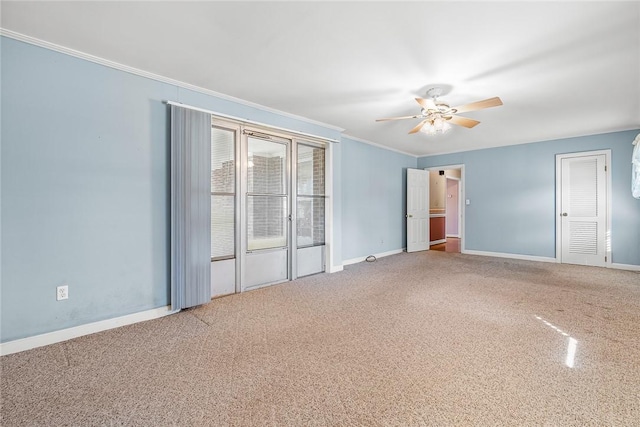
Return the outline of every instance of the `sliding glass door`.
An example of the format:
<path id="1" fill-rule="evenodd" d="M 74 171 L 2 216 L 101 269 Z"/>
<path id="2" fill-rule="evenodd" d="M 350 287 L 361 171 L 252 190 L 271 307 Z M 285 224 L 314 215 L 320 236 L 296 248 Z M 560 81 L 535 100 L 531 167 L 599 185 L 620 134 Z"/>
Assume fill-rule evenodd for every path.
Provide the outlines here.
<path id="1" fill-rule="evenodd" d="M 291 280 L 300 277 L 325 271 L 326 247 L 326 151 L 323 143 L 298 139 L 285 133 L 267 133 L 222 120 L 212 119 L 211 150 L 211 295 L 215 297 Z"/>

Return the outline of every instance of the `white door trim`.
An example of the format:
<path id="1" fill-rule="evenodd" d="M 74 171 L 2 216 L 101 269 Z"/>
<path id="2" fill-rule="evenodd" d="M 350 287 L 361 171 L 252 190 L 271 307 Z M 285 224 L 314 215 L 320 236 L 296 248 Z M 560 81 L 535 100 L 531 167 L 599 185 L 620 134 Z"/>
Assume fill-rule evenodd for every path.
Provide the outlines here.
<path id="1" fill-rule="evenodd" d="M 460 169 L 461 171 L 459 193 L 459 203 L 461 207 L 459 211 L 460 218 L 459 219 L 460 241 L 460 253 L 466 253 L 465 233 L 466 204 L 465 172 L 465 164 L 452 164 L 450 165 L 442 165 L 423 168 L 426 170 L 431 171 L 450 169 Z"/>
<path id="2" fill-rule="evenodd" d="M 334 263 L 335 254 L 333 240 L 334 227 L 333 218 L 334 200 L 335 198 L 333 172 L 334 168 L 333 159 L 335 148 L 330 144 L 326 144 L 325 149 L 325 229 L 326 261 L 325 272 L 332 273 L 342 271 L 342 263 L 336 266 Z"/>
<path id="3" fill-rule="evenodd" d="M 606 177 L 606 209 L 605 232 L 605 243 L 606 247 L 605 252 L 606 260 L 604 266 L 608 268 L 612 268 L 611 216 L 612 183 L 611 174 L 611 149 L 600 150 L 559 154 L 556 155 L 556 210 L 555 214 L 556 232 L 556 254 L 555 258 L 558 263 L 562 263 L 562 222 L 560 220 L 562 202 L 561 198 L 562 176 L 562 169 L 561 164 L 563 159 L 590 156 L 605 155 Z"/>

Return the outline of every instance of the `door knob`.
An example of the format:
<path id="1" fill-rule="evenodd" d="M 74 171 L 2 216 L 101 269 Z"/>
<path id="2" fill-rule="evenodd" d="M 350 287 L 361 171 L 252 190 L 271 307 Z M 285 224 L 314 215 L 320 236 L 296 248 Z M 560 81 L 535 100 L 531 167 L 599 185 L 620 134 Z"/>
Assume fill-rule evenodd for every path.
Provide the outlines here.
<path id="1" fill-rule="evenodd" d="M 566 213 L 563 213 L 560 215 L 565 217 L 569 215 Z"/>
<path id="2" fill-rule="evenodd" d="M 411 218 L 414 217 L 410 214 L 406 215 L 407 218 Z"/>

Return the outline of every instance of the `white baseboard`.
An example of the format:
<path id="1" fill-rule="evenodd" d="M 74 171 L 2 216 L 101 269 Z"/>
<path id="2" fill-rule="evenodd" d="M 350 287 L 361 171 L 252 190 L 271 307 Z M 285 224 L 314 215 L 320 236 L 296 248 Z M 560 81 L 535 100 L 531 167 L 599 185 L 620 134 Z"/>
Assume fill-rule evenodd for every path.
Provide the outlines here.
<path id="1" fill-rule="evenodd" d="M 340 266 L 329 266 L 328 273 L 334 273 L 338 272 L 343 271 L 343 265 L 338 265 Z"/>
<path id="2" fill-rule="evenodd" d="M 449 237 L 454 238 L 460 238 L 460 235 L 458 234 L 447 234 L 446 237 L 449 238 Z"/>
<path id="3" fill-rule="evenodd" d="M 488 256 L 492 257 L 507 258 L 513 259 L 533 261 L 542 262 L 557 263 L 556 258 L 548 257 L 537 256 L 517 254 L 494 252 L 471 250 L 465 250 L 461 253 L 472 255 Z"/>
<path id="4" fill-rule="evenodd" d="M 461 252 L 465 254 L 475 255 L 497 257 L 541 262 L 558 263 L 560 262 L 555 258 L 526 255 L 503 253 L 472 250 L 466 250 Z M 640 271 L 640 265 L 635 265 L 615 263 L 612 263 L 602 267 L 607 268 L 611 268 L 632 271 Z"/>
<path id="5" fill-rule="evenodd" d="M 402 248 L 400 249 L 394 250 L 376 254 L 371 254 L 377 258 L 380 258 L 400 253 L 404 252 L 406 248 Z M 343 266 L 344 266 L 361 262 L 365 261 L 368 256 L 363 256 L 365 257 L 359 257 L 343 261 Z"/>
<path id="6" fill-rule="evenodd" d="M 171 306 L 165 306 L 119 317 L 91 323 L 21 339 L 0 343 L 0 355 L 6 355 L 60 342 L 79 337 L 131 324 L 163 317 L 175 313 L 171 310 Z"/>
<path id="7" fill-rule="evenodd" d="M 446 243 L 446 239 L 439 239 L 441 240 L 430 241 L 429 244 L 431 246 L 443 243 Z"/>
<path id="8" fill-rule="evenodd" d="M 611 268 L 633 271 L 639 271 L 640 273 L 640 265 L 634 265 L 615 263 L 611 263 Z"/>

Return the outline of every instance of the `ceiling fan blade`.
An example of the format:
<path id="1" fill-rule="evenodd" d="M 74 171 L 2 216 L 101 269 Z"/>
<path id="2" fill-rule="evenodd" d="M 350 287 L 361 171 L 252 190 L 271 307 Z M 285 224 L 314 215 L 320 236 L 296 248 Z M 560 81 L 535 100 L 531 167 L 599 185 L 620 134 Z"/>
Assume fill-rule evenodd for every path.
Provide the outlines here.
<path id="1" fill-rule="evenodd" d="M 425 119 L 407 133 L 412 134 L 413 134 L 418 132 L 428 121 L 430 119 Z"/>
<path id="2" fill-rule="evenodd" d="M 503 105 L 502 101 L 499 97 L 495 97 L 484 100 L 452 108 L 458 113 L 462 113 L 472 111 Z"/>
<path id="3" fill-rule="evenodd" d="M 479 121 L 460 116 L 453 115 L 451 118 L 447 120 L 450 123 L 468 128 L 472 128 L 480 123 Z"/>
<path id="4" fill-rule="evenodd" d="M 375 121 L 379 122 L 380 121 L 399 120 L 404 119 L 408 119 L 422 117 L 418 115 L 414 115 L 412 116 L 406 116 L 398 117 L 384 118 L 376 119 Z"/>
<path id="5" fill-rule="evenodd" d="M 425 99 L 421 98 L 415 98 L 416 101 L 424 108 L 428 110 L 431 109 L 436 109 L 436 106 L 434 100 L 430 98 Z"/>

